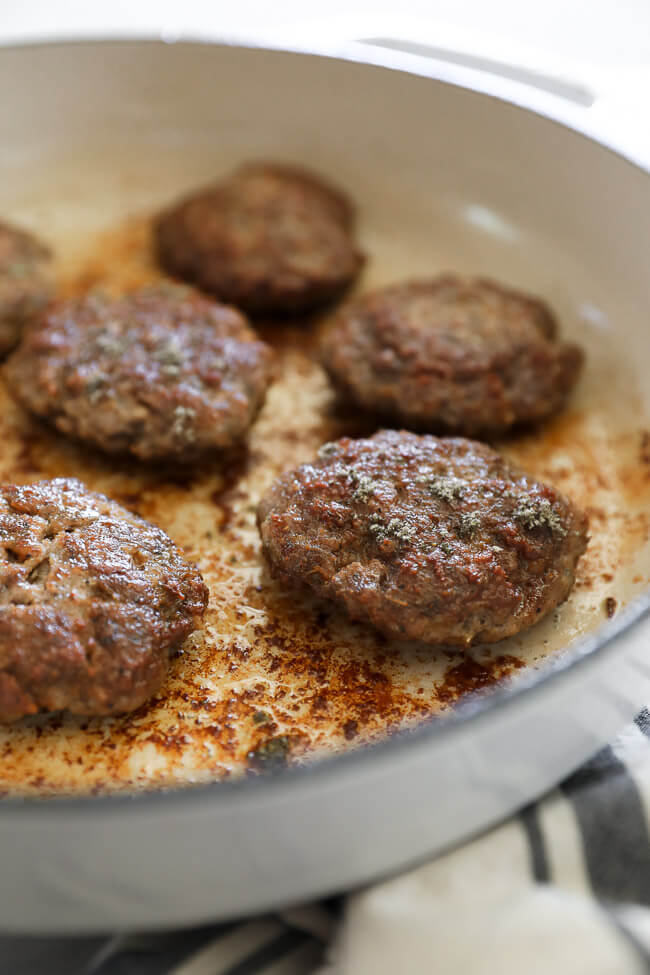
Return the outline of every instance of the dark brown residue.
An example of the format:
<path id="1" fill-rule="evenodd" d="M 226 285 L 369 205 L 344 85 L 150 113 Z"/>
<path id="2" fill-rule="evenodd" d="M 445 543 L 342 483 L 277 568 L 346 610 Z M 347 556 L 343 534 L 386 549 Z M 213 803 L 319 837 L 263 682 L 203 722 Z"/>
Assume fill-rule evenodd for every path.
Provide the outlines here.
<path id="1" fill-rule="evenodd" d="M 220 476 L 218 485 L 210 494 L 210 500 L 217 508 L 221 509 L 221 519 L 220 526 L 222 530 L 229 528 L 237 516 L 236 505 L 247 497 L 246 491 L 240 487 L 240 483 L 247 471 L 253 467 L 259 458 L 251 456 L 246 446 L 237 451 L 234 451 L 224 458 L 220 468 Z"/>
<path id="2" fill-rule="evenodd" d="M 358 722 L 354 720 L 349 720 L 345 722 L 343 727 L 343 731 L 345 738 L 349 741 L 354 740 L 357 736 L 359 732 L 358 727 Z"/>
<path id="3" fill-rule="evenodd" d="M 290 737 L 283 735 L 264 739 L 247 754 L 248 765 L 251 770 L 260 772 L 276 770 L 286 765 L 289 760 L 291 745 Z"/>
<path id="4" fill-rule="evenodd" d="M 641 433 L 640 444 L 640 460 L 642 464 L 650 466 L 650 431 L 644 431 Z"/>
<path id="5" fill-rule="evenodd" d="M 612 618 L 617 610 L 617 600 L 613 597 L 610 596 L 605 599 L 604 603 L 604 607 L 605 613 L 608 618 Z"/>
<path id="6" fill-rule="evenodd" d="M 248 755 L 268 739 L 288 737 L 291 763 L 304 761 L 310 754 L 361 746 L 384 737 L 388 729 L 412 727 L 449 709 L 467 695 L 487 693 L 539 658 L 561 649 L 562 625 L 535 627 L 534 639 L 490 651 L 475 650 L 471 657 L 388 641 L 305 596 L 283 590 L 262 569 L 255 519 L 256 501 L 277 474 L 309 460 L 321 444 L 342 435 L 373 433 L 376 421 L 336 406 L 323 372 L 313 359 L 314 331 L 309 323 L 254 323 L 276 352 L 278 380 L 251 435 L 249 456 L 230 467 L 206 464 L 192 470 L 167 471 L 107 460 L 30 423 L 8 398 L 0 380 L 0 470 L 4 479 L 21 481 L 73 474 L 160 525 L 198 563 L 212 595 L 204 627 L 171 663 L 169 678 L 156 697 L 133 714 L 103 720 L 65 717 L 35 718 L 0 733 L 0 791 L 15 793 L 105 792 L 221 780 L 248 771 Z M 633 426 L 625 443 L 618 428 L 609 435 L 605 420 L 595 433 L 588 416 L 576 410 L 558 417 L 535 434 L 523 433 L 500 445 L 507 457 L 584 505 L 592 505 L 592 540 L 579 568 L 580 586 L 561 610 L 575 627 L 594 627 L 603 622 L 603 602 L 614 582 L 647 531 L 650 490 L 648 443 Z M 81 267 L 61 285 L 64 296 L 83 292 L 89 283 L 116 293 L 160 279 L 148 249 L 149 224 L 135 219 L 103 237 Z M 646 573 L 636 573 L 635 586 L 647 584 Z"/>
<path id="7" fill-rule="evenodd" d="M 437 696 L 439 701 L 447 705 L 453 705 L 466 696 L 486 692 L 496 684 L 501 682 L 525 665 L 523 660 L 505 653 L 492 659 L 478 660 L 471 656 L 465 656 L 462 661 L 448 668 L 442 682 L 437 685 Z"/>

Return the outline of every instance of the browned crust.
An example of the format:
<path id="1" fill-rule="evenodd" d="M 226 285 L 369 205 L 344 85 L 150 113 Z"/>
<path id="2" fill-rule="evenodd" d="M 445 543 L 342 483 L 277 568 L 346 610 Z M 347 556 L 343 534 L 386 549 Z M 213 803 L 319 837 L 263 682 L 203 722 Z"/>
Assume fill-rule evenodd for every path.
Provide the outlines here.
<path id="1" fill-rule="evenodd" d="M 496 436 L 517 425 L 534 423 L 562 409 L 580 373 L 585 355 L 578 346 L 557 341 L 557 321 L 544 302 L 487 280 L 448 274 L 429 280 L 412 281 L 371 292 L 346 306 L 326 329 L 321 342 L 322 361 L 335 385 L 346 398 L 412 428 L 474 436 Z"/>
<path id="2" fill-rule="evenodd" d="M 242 441 L 263 403 L 270 378 L 271 350 L 255 336 L 244 317 L 235 309 L 220 305 L 184 287 L 160 285 L 112 300 L 93 295 L 54 304 L 29 331 L 7 365 L 6 376 L 13 393 L 22 405 L 66 434 L 113 454 L 130 454 L 141 460 L 193 460 L 207 453 L 229 449 Z"/>
<path id="3" fill-rule="evenodd" d="M 353 618 L 368 622 L 389 636 L 457 646 L 498 641 L 533 625 L 567 597 L 574 581 L 576 564 L 587 545 L 587 517 L 547 484 L 537 484 L 484 444 L 458 438 L 443 439 L 385 430 L 367 440 L 342 439 L 324 447 L 314 461 L 280 477 L 259 505 L 258 518 L 263 546 L 274 572 L 288 584 L 306 586 L 319 595 L 340 603 Z"/>
<path id="4" fill-rule="evenodd" d="M 59 479 L 24 486 L 2 485 L 0 491 L 0 721 L 7 722 L 42 711 L 68 710 L 78 714 L 111 714 L 135 709 L 151 696 L 166 675 L 169 655 L 196 626 L 207 605 L 207 590 L 197 569 L 188 563 L 165 533 L 100 494 L 88 491 L 80 481 Z"/>
<path id="5" fill-rule="evenodd" d="M 304 169 L 268 162 L 245 164 L 221 183 L 192 195 L 158 216 L 154 229 L 158 258 L 165 269 L 254 314 L 303 313 L 338 296 L 357 274 L 364 260 L 352 237 L 354 212 L 350 201 L 340 191 Z"/>

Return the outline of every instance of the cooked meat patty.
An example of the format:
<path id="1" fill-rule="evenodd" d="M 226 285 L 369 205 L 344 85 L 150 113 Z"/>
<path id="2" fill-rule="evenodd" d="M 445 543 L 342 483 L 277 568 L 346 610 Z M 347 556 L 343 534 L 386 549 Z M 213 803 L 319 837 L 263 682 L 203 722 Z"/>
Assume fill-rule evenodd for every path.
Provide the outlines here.
<path id="1" fill-rule="evenodd" d="M 24 486 L 0 485 L 0 721 L 9 722 L 37 712 L 65 710 L 82 715 L 103 715 L 132 710 L 142 704 L 159 687 L 166 673 L 170 654 L 196 626 L 207 605 L 207 590 L 196 567 L 188 563 L 165 533 L 100 494 L 91 492 L 78 480 L 55 479 Z"/>
<path id="2" fill-rule="evenodd" d="M 531 424 L 561 409 L 580 372 L 584 355 L 578 346 L 556 341 L 557 322 L 544 303 L 489 281 L 450 275 L 388 287 L 368 294 L 343 309 L 322 336 L 322 360 L 332 380 L 343 394 L 366 409 L 376 411 L 413 428 L 471 435 L 499 435 L 516 424 Z"/>
<path id="3" fill-rule="evenodd" d="M 315 460 L 279 478 L 259 506 L 258 519 L 262 542 L 274 573 L 288 585 L 307 584 L 316 594 L 341 603 L 353 618 L 370 623 L 389 636 L 462 647 L 475 643 L 498 641 L 531 626 L 566 598 L 574 581 L 576 563 L 587 545 L 587 517 L 551 487 L 533 481 L 484 444 L 459 438 L 444 438 L 383 430 L 369 439 L 343 439 L 323 446 Z"/>
<path id="4" fill-rule="evenodd" d="M 260 163 L 243 166 L 223 182 L 190 196 L 160 216 L 155 227 L 158 255 L 163 268 L 250 312 L 274 314 L 303 312 L 336 297 L 355 276 L 363 262 L 352 236 L 353 210 L 345 196 L 305 170 L 282 165 Z"/>
<path id="5" fill-rule="evenodd" d="M 28 332 L 7 365 L 7 378 L 14 394 L 28 410 L 54 424 L 60 431 L 111 453 L 129 453 L 143 460 L 192 459 L 207 452 L 228 448 L 242 440 L 263 402 L 269 379 L 271 350 L 256 338 L 242 315 L 234 309 L 216 303 L 182 286 L 161 286 L 111 300 L 94 296 L 54 304 Z"/>
<path id="6" fill-rule="evenodd" d="M 51 251 L 31 234 L 0 221 L 0 357 L 4 356 L 17 344 L 24 325 L 34 313 L 48 301 L 52 292 Z"/>

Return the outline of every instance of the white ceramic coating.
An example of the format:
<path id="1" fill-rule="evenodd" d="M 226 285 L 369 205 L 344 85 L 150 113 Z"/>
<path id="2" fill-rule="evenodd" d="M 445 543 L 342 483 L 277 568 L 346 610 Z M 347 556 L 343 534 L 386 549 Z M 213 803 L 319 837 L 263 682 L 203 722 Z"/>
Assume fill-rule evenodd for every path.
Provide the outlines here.
<path id="1" fill-rule="evenodd" d="M 427 271 L 434 251 L 414 253 L 412 239 L 423 240 L 430 226 L 451 265 L 500 277 L 545 295 L 584 332 L 610 332 L 629 372 L 629 404 L 640 418 L 649 407 L 647 335 L 650 180 L 642 170 L 567 128 L 504 102 L 426 77 L 347 62 L 262 50 L 144 43 L 65 45 L 0 51 L 0 90 L 13 93 L 0 111 L 0 210 L 41 230 L 48 224 L 56 237 L 70 220 L 79 232 L 113 220 L 117 199 L 125 209 L 157 205 L 169 187 L 181 190 L 209 177 L 215 159 L 222 168 L 247 156 L 283 155 L 312 165 L 340 181 L 372 218 L 369 233 L 392 243 L 396 266 L 412 265 L 415 272 Z M 568 670 L 471 718 L 375 749 L 274 779 L 175 795 L 111 800 L 13 804 L 0 807 L 0 843 L 4 864 L 0 884 L 0 923 L 8 930 L 64 931 L 154 926 L 232 916 L 349 887 L 438 851 L 495 821 L 556 782 L 627 721 L 648 690 L 648 624 L 636 624 Z M 639 549 L 639 570 L 626 581 L 630 617 L 636 615 L 649 564 Z M 623 406 L 615 380 L 603 370 L 603 397 L 617 387 L 614 414 Z M 599 643 L 625 625 L 623 614 L 597 633 Z"/>

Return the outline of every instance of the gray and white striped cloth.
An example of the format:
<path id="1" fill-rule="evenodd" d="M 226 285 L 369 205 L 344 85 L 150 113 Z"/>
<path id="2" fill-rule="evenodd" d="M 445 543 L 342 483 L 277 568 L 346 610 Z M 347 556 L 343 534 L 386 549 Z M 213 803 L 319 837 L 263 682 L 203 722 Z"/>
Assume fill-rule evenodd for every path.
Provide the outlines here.
<path id="1" fill-rule="evenodd" d="M 495 829 L 428 864 L 372 888 L 272 916 L 173 933 L 74 939 L 0 938 L 0 972 L 4 975 L 396 975 L 479 975 L 534 975 L 538 973 L 606 975 L 650 973 L 650 712 L 645 708 L 622 735 L 546 797 Z"/>

